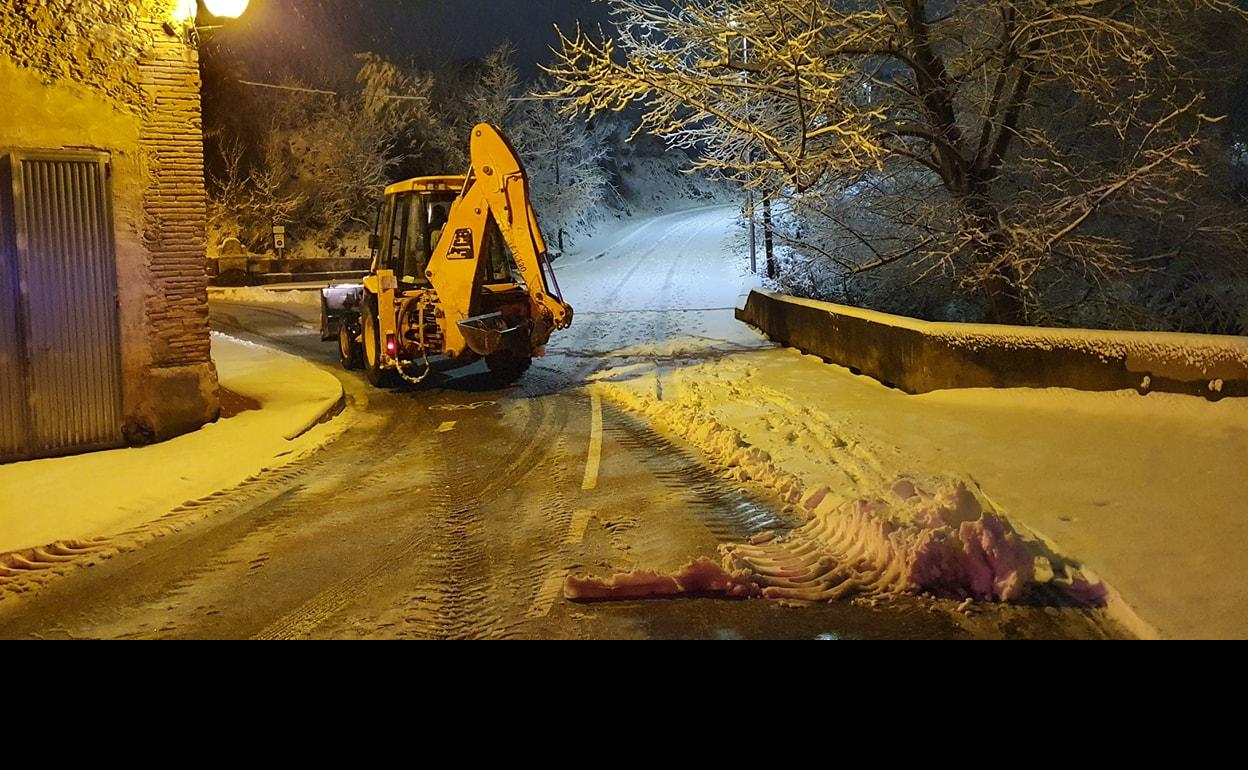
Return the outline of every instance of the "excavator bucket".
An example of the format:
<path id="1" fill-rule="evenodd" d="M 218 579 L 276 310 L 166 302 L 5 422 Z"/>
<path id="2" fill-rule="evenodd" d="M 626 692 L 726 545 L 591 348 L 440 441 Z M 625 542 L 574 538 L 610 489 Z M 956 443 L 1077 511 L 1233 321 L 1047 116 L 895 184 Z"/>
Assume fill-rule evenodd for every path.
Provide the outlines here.
<path id="1" fill-rule="evenodd" d="M 509 326 L 500 313 L 493 313 L 458 322 L 458 326 L 464 336 L 467 346 L 475 353 L 483 357 L 506 351 L 525 359 L 532 355 L 532 324 L 527 321 L 515 326 Z"/>

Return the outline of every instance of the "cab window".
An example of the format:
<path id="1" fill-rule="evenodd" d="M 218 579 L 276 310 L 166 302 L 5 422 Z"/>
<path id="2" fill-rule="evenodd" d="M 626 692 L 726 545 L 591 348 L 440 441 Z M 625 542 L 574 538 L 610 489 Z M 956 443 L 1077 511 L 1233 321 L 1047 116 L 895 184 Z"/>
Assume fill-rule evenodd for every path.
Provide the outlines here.
<path id="1" fill-rule="evenodd" d="M 429 262 L 446 227 L 452 205 L 456 197 L 454 193 L 444 194 L 409 194 L 400 198 L 394 213 L 391 260 L 395 271 L 401 282 L 411 285 L 428 285 L 426 273 Z"/>
<path id="2" fill-rule="evenodd" d="M 390 261 L 389 250 L 395 203 L 395 197 L 386 197 L 379 212 L 376 234 L 376 251 L 374 255 L 374 270 L 387 269 Z"/>
<path id="3" fill-rule="evenodd" d="M 402 251 L 401 269 L 395 270 L 404 284 L 420 285 L 427 284 L 426 269 L 429 260 L 428 239 L 428 230 L 423 196 L 410 195 L 402 205 L 404 212 L 404 227 L 401 247 Z"/>
<path id="4" fill-rule="evenodd" d="M 400 273 L 402 266 L 403 244 L 410 206 L 410 200 L 415 196 L 407 195 L 397 195 L 392 198 L 393 211 L 383 254 L 383 262 L 385 269 Z"/>
<path id="5" fill-rule="evenodd" d="M 441 194 L 430 196 L 426 210 L 428 225 L 428 242 L 430 255 L 435 251 L 446 228 L 450 214 L 451 207 L 457 195 L 451 194 Z"/>

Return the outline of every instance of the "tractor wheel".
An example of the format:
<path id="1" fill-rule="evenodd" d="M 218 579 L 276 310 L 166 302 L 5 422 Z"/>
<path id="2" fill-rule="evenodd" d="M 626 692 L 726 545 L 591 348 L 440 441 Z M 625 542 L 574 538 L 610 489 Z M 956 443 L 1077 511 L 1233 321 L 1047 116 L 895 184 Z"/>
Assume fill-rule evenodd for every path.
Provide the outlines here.
<path id="1" fill-rule="evenodd" d="M 398 378 L 394 371 L 384 368 L 381 360 L 383 348 L 383 343 L 380 337 L 377 302 L 375 298 L 370 298 L 362 312 L 363 330 L 363 362 L 366 378 L 372 386 L 389 389 L 397 384 Z"/>
<path id="2" fill-rule="evenodd" d="M 520 356 L 504 351 L 486 357 L 486 363 L 492 378 L 499 385 L 511 385 L 520 379 L 531 366 L 532 357 Z"/>
<path id="3" fill-rule="evenodd" d="M 340 357 L 340 363 L 346 370 L 359 370 L 363 365 L 364 356 L 362 343 L 356 340 L 353 330 L 353 324 L 345 319 L 340 324 L 338 337 Z"/>

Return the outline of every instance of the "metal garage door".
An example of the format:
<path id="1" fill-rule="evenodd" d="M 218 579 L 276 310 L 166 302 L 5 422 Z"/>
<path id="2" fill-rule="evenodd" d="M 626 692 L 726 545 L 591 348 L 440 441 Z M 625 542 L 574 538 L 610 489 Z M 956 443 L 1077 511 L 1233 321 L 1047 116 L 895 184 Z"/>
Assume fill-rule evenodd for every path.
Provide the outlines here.
<path id="1" fill-rule="evenodd" d="M 99 153 L 23 153 L 11 153 L 0 161 L 0 380 L 0 460 L 25 459 L 122 445 L 122 378 L 120 360 L 116 265 L 107 156 Z"/>

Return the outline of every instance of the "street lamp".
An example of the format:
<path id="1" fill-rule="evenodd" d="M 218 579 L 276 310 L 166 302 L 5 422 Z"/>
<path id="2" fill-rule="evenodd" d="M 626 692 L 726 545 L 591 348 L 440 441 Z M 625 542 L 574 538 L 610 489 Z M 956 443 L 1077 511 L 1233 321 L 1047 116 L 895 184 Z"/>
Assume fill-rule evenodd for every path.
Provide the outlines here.
<path id="1" fill-rule="evenodd" d="M 243 14 L 247 9 L 249 5 L 249 0 L 204 0 L 204 4 L 209 14 L 221 18 L 237 18 Z"/>
<path id="2" fill-rule="evenodd" d="M 242 15 L 249 7 L 249 0 L 177 0 L 173 13 L 174 22 L 181 25 L 181 36 L 189 46 L 198 46 L 198 32 L 219 28 L 214 26 L 200 27 L 197 23 L 202 5 L 207 14 L 218 19 L 234 19 Z M 174 35 L 176 27 L 166 22 L 166 30 Z"/>
<path id="3" fill-rule="evenodd" d="M 198 5 L 197 0 L 178 0 L 175 8 L 173 12 L 173 20 L 185 24 L 193 24 L 198 12 Z"/>

